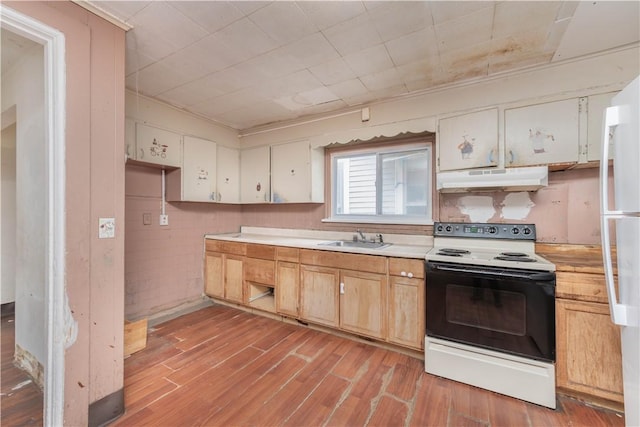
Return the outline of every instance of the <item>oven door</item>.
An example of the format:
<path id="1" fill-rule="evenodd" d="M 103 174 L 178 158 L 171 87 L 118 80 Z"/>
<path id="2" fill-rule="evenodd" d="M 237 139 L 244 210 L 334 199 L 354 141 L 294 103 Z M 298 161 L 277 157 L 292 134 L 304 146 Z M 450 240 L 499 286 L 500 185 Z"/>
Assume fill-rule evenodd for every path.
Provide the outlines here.
<path id="1" fill-rule="evenodd" d="M 555 273 L 526 270 L 428 261 L 426 265 L 426 334 L 430 336 L 546 361 L 555 361 Z"/>

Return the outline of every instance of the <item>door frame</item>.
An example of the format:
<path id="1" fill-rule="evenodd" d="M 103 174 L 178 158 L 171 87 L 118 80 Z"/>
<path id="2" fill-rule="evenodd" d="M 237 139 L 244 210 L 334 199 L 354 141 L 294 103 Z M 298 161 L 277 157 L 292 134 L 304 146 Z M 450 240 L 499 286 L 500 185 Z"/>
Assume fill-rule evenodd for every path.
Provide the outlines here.
<path id="1" fill-rule="evenodd" d="M 45 304 L 46 310 L 45 317 L 46 357 L 44 372 L 44 425 L 57 426 L 64 424 L 65 347 L 68 339 L 73 340 L 73 327 L 65 328 L 65 319 L 74 324 L 69 312 L 65 289 L 65 126 L 66 81 L 65 60 L 65 38 L 63 33 L 36 20 L 0 4 L 0 26 L 4 29 L 41 44 L 44 50 L 45 114 L 45 138 L 47 175 L 47 191 L 46 229 Z"/>

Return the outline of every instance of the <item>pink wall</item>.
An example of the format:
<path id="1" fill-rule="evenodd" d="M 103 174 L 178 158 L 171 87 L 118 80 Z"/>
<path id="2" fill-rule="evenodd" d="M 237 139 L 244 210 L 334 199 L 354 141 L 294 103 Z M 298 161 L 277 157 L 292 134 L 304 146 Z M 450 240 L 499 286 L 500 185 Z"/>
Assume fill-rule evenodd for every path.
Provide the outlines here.
<path id="1" fill-rule="evenodd" d="M 591 168 L 549 173 L 549 186 L 529 194 L 532 206 L 527 216 L 521 219 L 503 218 L 503 204 L 505 199 L 510 193 L 503 192 L 485 193 L 477 193 L 477 196 L 491 198 L 496 213 L 488 222 L 523 222 L 536 224 L 538 242 L 555 243 L 586 244 L 600 244 L 599 201 L 599 192 L 598 188 L 599 178 L 597 168 Z M 471 217 L 460 208 L 468 194 L 442 194 L 440 202 L 440 220 L 445 221 L 471 221 Z"/>
<path id="2" fill-rule="evenodd" d="M 241 224 L 241 207 L 237 205 L 198 203 L 178 203 L 166 204 L 166 212 L 169 217 L 169 226 L 159 226 L 158 222 L 161 211 L 161 170 L 155 168 L 128 164 L 126 168 L 126 187 L 125 294 L 125 314 L 127 318 L 134 319 L 145 316 L 200 298 L 203 292 L 203 235 L 210 233 L 218 233 L 238 231 Z M 151 225 L 144 225 L 142 216 L 147 212 L 151 217 Z"/>
<path id="3" fill-rule="evenodd" d="M 77 322 L 78 336 L 65 353 L 65 374 L 64 419 L 65 425 L 87 425 L 89 414 L 89 404 L 122 389 L 123 383 L 124 227 L 124 161 L 124 32 L 71 2 L 3 2 L 3 6 L 7 6 L 61 31 L 65 35 L 66 83 L 66 237 L 66 290 L 72 317 Z M 97 240 L 99 216 L 116 218 L 116 239 Z"/>

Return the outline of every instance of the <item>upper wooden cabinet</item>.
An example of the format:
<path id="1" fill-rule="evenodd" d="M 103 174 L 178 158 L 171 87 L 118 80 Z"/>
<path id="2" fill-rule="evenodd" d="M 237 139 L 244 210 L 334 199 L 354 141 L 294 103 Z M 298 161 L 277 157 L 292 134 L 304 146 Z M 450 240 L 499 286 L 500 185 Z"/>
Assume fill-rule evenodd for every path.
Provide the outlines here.
<path id="1" fill-rule="evenodd" d="M 271 184 L 272 194 L 271 201 L 275 203 L 294 203 L 315 202 L 320 203 L 324 201 L 324 151 L 320 148 L 313 149 L 308 141 L 300 141 L 271 146 Z"/>
<path id="2" fill-rule="evenodd" d="M 240 199 L 241 203 L 266 203 L 270 202 L 270 149 L 267 145 L 254 148 L 242 150 L 240 154 Z"/>
<path id="3" fill-rule="evenodd" d="M 602 94 L 590 96 L 588 98 L 588 107 L 587 150 L 587 161 L 599 161 L 601 157 L 601 148 L 603 140 L 603 123 L 605 109 L 611 105 L 611 99 L 619 92 L 611 92 Z M 612 157 L 612 148 L 611 144 L 608 156 L 610 160 Z"/>
<path id="4" fill-rule="evenodd" d="M 505 110 L 505 163 L 507 167 L 516 166 L 545 165 L 563 163 L 575 163 L 579 162 L 580 140 L 580 113 L 586 98 L 574 98 L 565 100 Z"/>
<path id="5" fill-rule="evenodd" d="M 493 108 L 487 110 L 441 119 L 439 123 L 438 144 L 438 154 L 439 170 L 443 171 L 498 166 L 498 108 Z"/>
<path id="6" fill-rule="evenodd" d="M 141 123 L 136 123 L 136 153 L 135 160 L 143 162 L 166 166 L 177 167 L 181 167 L 181 135 L 169 131 L 146 125 Z"/>
<path id="7" fill-rule="evenodd" d="M 216 201 L 223 203 L 240 203 L 240 152 L 236 149 L 218 145 L 217 150 L 216 181 Z"/>

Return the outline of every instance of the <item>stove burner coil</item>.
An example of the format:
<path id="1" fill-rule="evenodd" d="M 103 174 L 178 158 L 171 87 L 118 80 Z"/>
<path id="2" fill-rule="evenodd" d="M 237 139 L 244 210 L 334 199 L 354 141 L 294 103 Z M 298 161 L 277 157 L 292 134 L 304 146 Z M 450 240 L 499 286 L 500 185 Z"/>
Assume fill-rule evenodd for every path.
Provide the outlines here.
<path id="1" fill-rule="evenodd" d="M 468 250 L 456 248 L 442 248 L 440 249 L 439 250 L 439 254 L 455 254 L 459 255 L 464 254 L 468 254 L 471 252 Z"/>
<path id="2" fill-rule="evenodd" d="M 509 256 L 499 255 L 501 256 L 496 256 L 494 259 L 498 260 L 516 262 L 536 262 L 536 260 L 528 257 L 529 256 Z"/>
<path id="3" fill-rule="evenodd" d="M 503 252 L 499 254 L 500 256 L 511 257 L 527 257 L 529 256 L 525 253 L 519 252 Z"/>
<path id="4" fill-rule="evenodd" d="M 439 251 L 441 252 L 437 252 L 436 255 L 444 256 L 457 257 L 461 257 L 462 255 L 462 253 L 453 253 L 445 252 Z"/>

